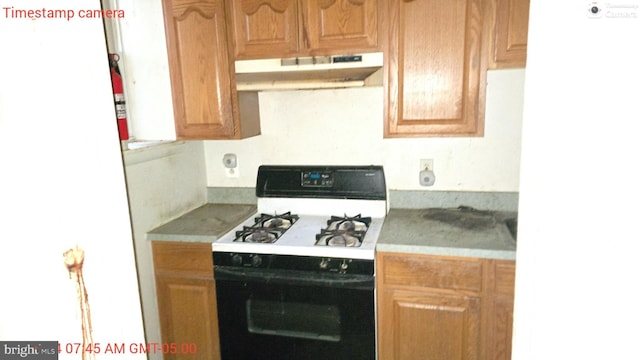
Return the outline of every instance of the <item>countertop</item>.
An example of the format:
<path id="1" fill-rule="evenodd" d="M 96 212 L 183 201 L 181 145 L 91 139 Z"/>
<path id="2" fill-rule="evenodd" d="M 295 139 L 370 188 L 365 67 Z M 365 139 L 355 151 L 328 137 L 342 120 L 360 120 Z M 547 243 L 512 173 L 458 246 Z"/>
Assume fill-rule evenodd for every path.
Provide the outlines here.
<path id="1" fill-rule="evenodd" d="M 517 217 L 517 213 L 504 211 L 484 211 L 466 207 L 455 208 L 391 209 L 386 217 L 376 248 L 377 251 L 473 257 L 514 260 L 516 252 L 516 242 L 512 237 L 504 221 L 509 218 Z M 243 204 L 221 204 L 209 203 L 193 210 L 169 222 L 150 231 L 147 235 L 148 240 L 197 242 L 213 242 L 245 220 L 256 213 L 256 206 Z"/>
<path id="2" fill-rule="evenodd" d="M 515 260 L 516 250 L 516 243 L 504 222 L 507 219 L 517 217 L 517 212 L 493 211 L 485 211 L 464 207 L 447 209 L 439 208 L 417 209 L 391 209 L 386 218 L 376 247 L 377 251 L 473 257 L 499 259 Z"/>
<path id="3" fill-rule="evenodd" d="M 189 212 L 169 222 L 150 231 L 147 235 L 148 240 L 182 241 L 189 242 L 207 242 L 212 243 L 221 236 L 230 231 L 245 220 L 256 213 L 257 209 L 256 205 L 232 204 L 220 204 L 208 203 Z"/>

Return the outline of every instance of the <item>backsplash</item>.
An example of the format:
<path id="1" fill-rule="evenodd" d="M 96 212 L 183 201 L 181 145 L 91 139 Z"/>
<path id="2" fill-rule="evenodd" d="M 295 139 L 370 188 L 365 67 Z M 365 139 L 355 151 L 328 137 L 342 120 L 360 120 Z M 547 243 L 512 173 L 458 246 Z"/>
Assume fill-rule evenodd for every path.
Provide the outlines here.
<path id="1" fill-rule="evenodd" d="M 485 136 L 478 138 L 423 138 L 383 139 L 383 87 L 372 87 L 345 89 L 260 92 L 260 104 L 262 135 L 244 140 L 204 141 L 208 187 L 254 187 L 258 165 L 264 164 L 341 165 L 384 165 L 388 189 L 396 190 L 507 192 L 517 192 L 519 187 L 520 140 L 521 134 L 524 69 L 489 71 L 488 78 Z M 433 159 L 436 182 L 432 187 L 421 187 L 419 183 L 420 159 Z M 222 158 L 225 153 L 236 153 L 238 161 L 238 177 L 229 177 L 225 174 Z"/>
<path id="2" fill-rule="evenodd" d="M 441 208 L 454 208 L 462 205 L 476 208 L 481 210 L 504 211 L 517 211 L 519 195 L 517 192 L 484 192 L 462 191 L 413 191 L 393 190 L 389 192 L 388 204 L 390 208 L 396 208 L 417 209 L 434 207 Z M 256 204 L 255 188 L 251 188 L 207 187 L 207 202 L 212 203 L 235 204 Z"/>

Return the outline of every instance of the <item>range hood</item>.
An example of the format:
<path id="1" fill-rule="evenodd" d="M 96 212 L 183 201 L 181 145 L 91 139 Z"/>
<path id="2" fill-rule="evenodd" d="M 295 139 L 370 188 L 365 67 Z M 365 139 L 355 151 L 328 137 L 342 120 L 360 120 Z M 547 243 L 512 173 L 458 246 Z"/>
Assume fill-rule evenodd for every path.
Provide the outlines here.
<path id="1" fill-rule="evenodd" d="M 381 52 L 371 53 L 325 56 L 304 57 L 279 59 L 240 60 L 235 62 L 235 72 L 238 91 L 285 90 L 357 87 L 381 84 L 381 69 L 383 65 L 383 56 Z"/>

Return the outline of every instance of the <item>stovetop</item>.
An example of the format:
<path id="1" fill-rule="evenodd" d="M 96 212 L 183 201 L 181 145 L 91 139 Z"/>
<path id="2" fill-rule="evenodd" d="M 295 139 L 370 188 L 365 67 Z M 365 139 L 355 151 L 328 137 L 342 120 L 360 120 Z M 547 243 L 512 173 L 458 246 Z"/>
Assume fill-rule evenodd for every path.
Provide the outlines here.
<path id="1" fill-rule="evenodd" d="M 269 254 L 360 259 L 373 259 L 376 242 L 387 212 L 385 183 L 382 167 L 376 166 L 357 167 L 339 166 L 260 166 L 256 190 L 258 211 L 233 230 L 223 236 L 212 245 L 213 252 Z"/>
<path id="2" fill-rule="evenodd" d="M 255 217 L 260 217 L 258 212 L 234 230 L 228 233 L 213 243 L 213 252 L 227 252 L 272 254 L 348 258 L 373 259 L 376 240 L 383 224 L 384 218 L 372 218 L 368 228 L 359 246 L 336 246 L 316 245 L 318 241 L 317 235 L 321 234 L 321 230 L 328 227 L 327 222 L 331 216 L 315 215 L 299 215 L 298 219 L 288 230 L 283 233 L 273 242 L 267 243 L 242 241 L 236 234 L 237 230 L 241 232 L 243 228 L 252 226 Z"/>

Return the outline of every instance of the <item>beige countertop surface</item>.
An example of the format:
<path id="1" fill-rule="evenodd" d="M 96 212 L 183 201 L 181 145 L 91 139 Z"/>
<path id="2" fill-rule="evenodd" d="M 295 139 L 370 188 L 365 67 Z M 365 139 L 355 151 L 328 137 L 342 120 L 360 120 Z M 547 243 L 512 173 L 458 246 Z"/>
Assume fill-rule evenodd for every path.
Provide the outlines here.
<path id="1" fill-rule="evenodd" d="M 208 203 L 197 208 L 165 224 L 154 229 L 147 233 L 147 240 L 154 240 L 194 242 L 207 242 L 212 243 L 225 234 L 256 213 L 257 209 L 256 205 L 234 204 L 222 204 Z"/>
<path id="2" fill-rule="evenodd" d="M 510 218 L 517 217 L 517 212 L 485 211 L 462 207 L 447 209 L 439 208 L 417 209 L 391 209 L 386 218 L 377 245 L 376 250 L 380 252 L 395 252 L 423 254 L 457 256 L 515 260 L 516 250 L 516 242 L 511 235 L 503 220 Z"/>
<path id="3" fill-rule="evenodd" d="M 505 219 L 517 217 L 517 213 L 513 212 L 476 210 L 471 208 L 462 207 L 458 208 L 391 209 L 386 217 L 376 248 L 376 251 L 472 257 L 514 260 L 516 252 L 516 243 L 504 222 Z M 169 222 L 150 231 L 147 235 L 147 240 L 198 242 L 213 242 L 245 220 L 255 214 L 257 210 L 255 205 L 237 204 L 221 204 L 209 203 L 195 209 Z"/>

